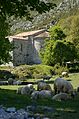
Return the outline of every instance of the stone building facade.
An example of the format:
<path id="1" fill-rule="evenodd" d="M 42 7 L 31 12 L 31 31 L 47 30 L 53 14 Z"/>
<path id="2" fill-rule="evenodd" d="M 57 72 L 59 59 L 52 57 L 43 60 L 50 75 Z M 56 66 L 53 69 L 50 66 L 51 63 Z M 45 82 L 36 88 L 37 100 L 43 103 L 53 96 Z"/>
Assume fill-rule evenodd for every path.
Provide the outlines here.
<path id="1" fill-rule="evenodd" d="M 9 38 L 10 42 L 12 42 L 14 47 L 13 50 L 13 54 L 12 52 L 13 58 L 13 65 L 16 66 L 23 64 L 40 64 L 41 62 L 39 55 L 39 52 L 42 47 L 43 47 L 44 41 L 46 38 L 49 38 L 49 35 L 47 31 L 43 29 L 41 30 L 39 30 L 27 32 L 21 33 L 14 36 L 10 36 Z"/>

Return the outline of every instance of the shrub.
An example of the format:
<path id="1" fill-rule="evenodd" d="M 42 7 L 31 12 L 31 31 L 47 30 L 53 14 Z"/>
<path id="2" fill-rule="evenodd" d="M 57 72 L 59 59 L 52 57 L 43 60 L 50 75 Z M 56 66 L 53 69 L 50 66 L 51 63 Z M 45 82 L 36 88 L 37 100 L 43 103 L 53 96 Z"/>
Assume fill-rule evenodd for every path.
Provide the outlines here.
<path id="1" fill-rule="evenodd" d="M 28 65 L 20 65 L 22 66 L 15 67 L 13 73 L 18 75 L 20 79 L 21 78 L 35 78 L 39 79 L 40 78 L 44 76 L 42 75 L 47 75 L 51 76 L 53 73 L 54 72 L 53 67 L 45 65 L 30 65 L 32 66 Z"/>
<path id="2" fill-rule="evenodd" d="M 67 71 L 68 72 L 69 71 L 67 67 L 65 66 L 60 66 L 60 64 L 56 64 L 54 67 L 54 69 L 56 73 L 56 74 L 61 75 L 62 72 Z"/>

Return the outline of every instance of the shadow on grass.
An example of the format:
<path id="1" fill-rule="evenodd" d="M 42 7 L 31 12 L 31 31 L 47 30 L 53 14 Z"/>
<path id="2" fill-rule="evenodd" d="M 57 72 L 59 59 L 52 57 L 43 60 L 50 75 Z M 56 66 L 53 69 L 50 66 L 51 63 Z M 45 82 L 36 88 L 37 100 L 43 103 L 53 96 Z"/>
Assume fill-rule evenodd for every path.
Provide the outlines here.
<path id="1" fill-rule="evenodd" d="M 16 91 L 15 90 L 1 89 L 0 90 L 0 105 L 2 105 L 6 107 L 11 107 L 22 108 L 27 106 L 28 105 L 32 104 L 32 101 L 29 96 L 24 95 L 16 94 Z"/>

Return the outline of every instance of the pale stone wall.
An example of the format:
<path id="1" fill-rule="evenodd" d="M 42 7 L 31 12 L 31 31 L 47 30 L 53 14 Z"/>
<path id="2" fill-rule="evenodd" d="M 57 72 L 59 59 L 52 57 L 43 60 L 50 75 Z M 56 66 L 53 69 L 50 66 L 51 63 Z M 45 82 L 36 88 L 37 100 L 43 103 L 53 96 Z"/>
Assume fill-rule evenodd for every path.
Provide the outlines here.
<path id="1" fill-rule="evenodd" d="M 33 58 L 34 63 L 39 64 L 41 63 L 41 60 L 39 56 L 39 52 L 42 47 L 43 47 L 44 43 L 44 38 L 42 38 L 38 37 L 40 38 L 35 38 L 34 41 L 34 47 L 35 47 L 34 51 L 33 55 L 34 53 Z"/>
<path id="2" fill-rule="evenodd" d="M 27 59 L 26 56 L 28 52 L 28 40 L 24 41 L 26 40 L 22 40 L 14 39 L 13 42 L 14 47 L 13 52 L 13 64 L 14 66 L 27 63 Z"/>
<path id="3" fill-rule="evenodd" d="M 43 41 L 43 40 L 39 38 L 40 39 L 33 39 L 33 38 L 31 35 L 30 38 L 29 36 L 27 40 L 23 40 L 19 39 L 21 40 L 18 39 L 14 39 L 13 42 L 14 47 L 13 52 L 13 62 L 14 66 L 24 64 L 40 64 L 41 62 L 40 58 L 39 57 L 39 51 L 41 47 L 41 45 Z"/>
<path id="4" fill-rule="evenodd" d="M 29 40 L 14 40 L 14 44 L 13 57 L 13 63 L 16 67 L 16 65 L 25 64 L 33 64 L 33 48 L 31 39 L 27 39 Z"/>
<path id="5" fill-rule="evenodd" d="M 45 38 L 37 37 L 38 38 L 33 38 L 33 36 L 29 36 L 24 39 L 26 40 L 22 39 L 17 38 L 19 39 L 16 38 L 13 38 L 13 43 L 14 47 L 13 52 L 13 65 L 15 66 L 23 64 L 40 64 L 41 62 L 41 60 L 39 56 L 39 52 L 42 47 L 43 47 L 44 41 Z"/>

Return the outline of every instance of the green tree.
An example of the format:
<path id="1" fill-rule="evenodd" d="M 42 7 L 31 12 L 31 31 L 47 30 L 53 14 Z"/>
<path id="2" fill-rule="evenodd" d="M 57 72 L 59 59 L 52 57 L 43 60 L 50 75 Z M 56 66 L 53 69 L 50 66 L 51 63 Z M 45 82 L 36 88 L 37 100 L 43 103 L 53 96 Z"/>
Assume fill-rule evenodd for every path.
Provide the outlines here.
<path id="1" fill-rule="evenodd" d="M 69 42 L 67 42 L 63 39 L 67 37 L 66 36 L 59 26 L 56 26 L 51 28 L 50 27 L 49 31 L 51 39 L 46 41 L 45 45 L 44 50 L 40 51 L 42 52 L 40 53 L 43 64 L 52 65 L 54 65 L 58 63 L 61 65 L 63 65 L 64 62 L 71 61 L 75 61 L 73 60 L 77 58 L 77 54 L 76 49 L 73 43 Z"/>
<path id="2" fill-rule="evenodd" d="M 58 40 L 54 41 L 53 40 L 49 40 L 46 44 L 46 45 L 43 52 L 42 53 L 42 60 L 43 64 L 45 64 L 53 66 L 58 63 L 61 65 L 63 65 L 63 63 L 70 61 L 75 61 L 73 60 L 77 58 L 77 55 L 75 47 L 73 43 L 69 42 L 62 41 Z"/>
<path id="3" fill-rule="evenodd" d="M 67 36 L 65 40 L 68 42 L 69 41 L 73 43 L 74 43 L 75 47 L 76 47 L 77 55 L 77 60 L 79 60 L 79 16 L 77 12 L 75 15 L 72 15 L 64 19 L 61 19 L 58 24 L 59 26 L 60 24 L 63 30 Z"/>
<path id="4" fill-rule="evenodd" d="M 49 32 L 51 39 L 56 40 L 61 40 L 65 38 L 66 36 L 62 30 L 58 25 L 55 26 L 50 28 L 49 31 Z"/>
<path id="5" fill-rule="evenodd" d="M 38 0 L 0 0 L 0 64 L 2 64 L 4 62 L 8 62 L 10 58 L 9 51 L 10 53 L 11 47 L 9 41 L 5 39 L 6 35 L 7 37 L 9 33 L 9 29 L 8 24 L 6 21 L 7 21 L 7 17 L 13 16 L 14 15 L 15 17 L 19 17 L 26 16 L 26 19 L 29 19 L 30 21 L 31 17 L 31 11 L 38 11 L 40 13 L 48 11 L 56 5 L 52 3 L 53 4 L 49 3 L 46 3 L 42 1 Z"/>

